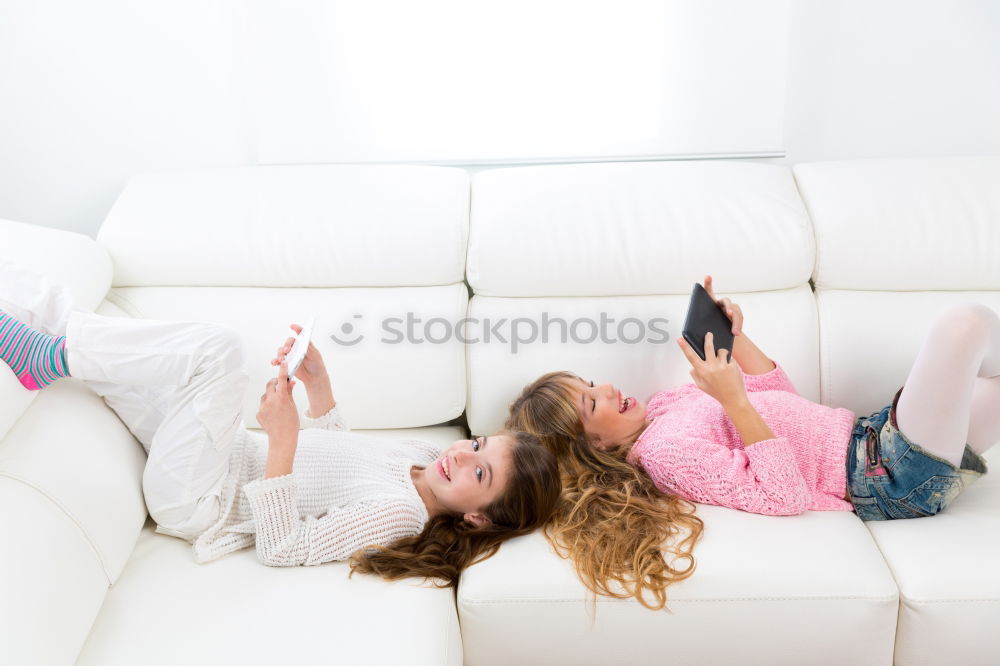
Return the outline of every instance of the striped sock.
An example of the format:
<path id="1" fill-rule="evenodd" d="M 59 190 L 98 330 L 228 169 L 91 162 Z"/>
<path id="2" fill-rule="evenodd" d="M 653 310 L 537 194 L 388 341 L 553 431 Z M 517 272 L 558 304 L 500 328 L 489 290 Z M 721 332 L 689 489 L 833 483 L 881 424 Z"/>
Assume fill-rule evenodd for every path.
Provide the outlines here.
<path id="1" fill-rule="evenodd" d="M 69 373 L 65 356 L 65 336 L 56 337 L 39 332 L 27 326 L 1 310 L 0 312 L 0 357 L 14 372 L 24 387 L 30 390 L 38 390 L 47 386 L 60 377 L 68 377 Z"/>

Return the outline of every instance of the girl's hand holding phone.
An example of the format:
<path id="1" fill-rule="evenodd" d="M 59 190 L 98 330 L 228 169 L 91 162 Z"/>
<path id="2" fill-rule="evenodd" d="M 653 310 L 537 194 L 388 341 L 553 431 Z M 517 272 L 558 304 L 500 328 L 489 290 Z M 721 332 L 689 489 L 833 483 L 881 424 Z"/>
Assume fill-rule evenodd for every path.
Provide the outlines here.
<path id="1" fill-rule="evenodd" d="M 297 442 L 299 426 L 299 417 L 292 393 L 292 389 L 295 384 L 294 380 L 289 381 L 287 374 L 287 366 L 283 361 L 280 365 L 278 377 L 268 381 L 264 393 L 261 397 L 258 411 L 256 417 L 261 426 L 267 432 L 271 447 L 291 448 L 293 452 Z"/>
<path id="2" fill-rule="evenodd" d="M 328 378 L 326 367 L 318 348 L 310 340 L 305 357 L 294 377 L 302 381 L 307 388 L 323 378 Z M 280 365 L 285 359 L 294 344 L 295 337 L 289 337 L 282 346 L 277 349 L 276 356 L 270 363 L 275 366 Z M 297 324 L 291 324 L 290 328 L 297 334 L 302 333 L 302 327 Z"/>
<path id="3" fill-rule="evenodd" d="M 306 390 L 309 402 L 307 416 L 318 417 L 326 413 L 336 405 L 328 372 L 321 354 L 317 347 L 310 341 L 303 361 L 295 375 L 297 379 L 301 380 Z M 271 365 L 279 365 L 284 362 L 295 341 L 295 337 L 289 337 L 282 346 L 278 347 L 276 358 L 272 359 Z M 290 328 L 297 334 L 301 333 L 303 329 L 297 324 L 291 324 Z"/>

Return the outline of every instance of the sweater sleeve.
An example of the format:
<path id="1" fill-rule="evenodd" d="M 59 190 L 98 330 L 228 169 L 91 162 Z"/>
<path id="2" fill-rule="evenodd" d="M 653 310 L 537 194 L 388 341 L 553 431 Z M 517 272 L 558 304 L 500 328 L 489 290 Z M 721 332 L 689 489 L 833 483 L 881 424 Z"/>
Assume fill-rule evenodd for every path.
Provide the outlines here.
<path id="1" fill-rule="evenodd" d="M 792 515 L 804 512 L 811 505 L 811 493 L 797 466 L 788 441 L 781 437 L 758 442 L 749 447 L 733 449 L 704 439 L 684 437 L 667 445 L 653 446 L 640 455 L 640 463 L 659 489 L 692 501 L 722 506 L 765 515 Z"/>
<path id="2" fill-rule="evenodd" d="M 293 474 L 267 479 L 259 479 L 245 484 L 244 490 L 252 511 L 256 529 L 256 550 L 259 561 L 268 566 L 318 565 L 325 562 L 346 560 L 356 551 L 368 545 L 387 545 L 401 538 L 418 534 L 423 528 L 424 520 L 417 509 L 403 498 L 370 499 L 344 507 L 333 507 L 325 514 L 319 517 L 300 518 L 297 506 L 297 487 Z"/>
<path id="3" fill-rule="evenodd" d="M 312 428 L 340 431 L 350 431 L 350 429 L 344 421 L 336 405 L 326 413 L 320 416 L 313 418 L 307 414 L 303 414 L 301 420 L 301 429 Z"/>
<path id="4" fill-rule="evenodd" d="M 744 384 L 747 392 L 768 391 L 774 390 L 791 392 L 797 394 L 797 391 L 780 364 L 772 360 L 775 364 L 775 368 L 768 372 L 763 374 L 754 375 L 743 373 Z"/>

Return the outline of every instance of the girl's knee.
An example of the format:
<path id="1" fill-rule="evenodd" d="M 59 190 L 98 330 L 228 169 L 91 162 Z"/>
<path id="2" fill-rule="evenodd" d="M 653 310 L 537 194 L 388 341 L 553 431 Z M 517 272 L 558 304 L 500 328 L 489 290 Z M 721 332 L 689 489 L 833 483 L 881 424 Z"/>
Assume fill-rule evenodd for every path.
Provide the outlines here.
<path id="1" fill-rule="evenodd" d="M 218 363 L 227 371 L 241 370 L 244 366 L 246 357 L 243 338 L 239 333 L 229 327 L 214 325 L 207 325 L 205 333 L 205 344 L 207 352 L 207 360 L 212 363 Z"/>
<path id="2" fill-rule="evenodd" d="M 990 308 L 977 302 L 952 306 L 939 319 L 935 327 L 937 333 L 957 338 L 958 342 L 966 344 L 973 344 L 982 343 L 989 339 L 990 335 L 1000 330 L 1000 317 Z"/>

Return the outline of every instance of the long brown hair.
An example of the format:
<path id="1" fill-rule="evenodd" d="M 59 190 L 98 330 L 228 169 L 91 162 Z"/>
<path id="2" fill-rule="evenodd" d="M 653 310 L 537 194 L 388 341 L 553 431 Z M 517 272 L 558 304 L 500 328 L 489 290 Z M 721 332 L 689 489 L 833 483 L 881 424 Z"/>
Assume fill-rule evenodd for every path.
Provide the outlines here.
<path id="1" fill-rule="evenodd" d="M 560 497 L 560 478 L 556 457 L 533 434 L 515 430 L 499 432 L 516 440 L 512 453 L 512 472 L 504 492 L 482 510 L 492 523 L 478 527 L 464 520 L 462 515 L 440 514 L 430 519 L 420 534 L 404 538 L 386 546 L 373 546 L 355 553 L 350 560 L 351 573 L 357 572 L 377 574 L 388 580 L 416 577 L 440 580 L 437 587 L 456 587 L 463 568 L 493 556 L 505 540 L 529 533 L 545 524 L 553 514 Z"/>
<path id="2" fill-rule="evenodd" d="M 694 513 L 693 503 L 660 492 L 647 475 L 625 461 L 627 450 L 601 451 L 588 439 L 578 415 L 569 383 L 579 378 L 570 372 L 551 372 L 525 387 L 510 407 L 507 427 L 521 429 L 535 434 L 548 449 L 556 454 L 561 468 L 563 489 L 561 501 L 544 533 L 558 553 L 571 559 L 582 582 L 592 593 L 623 599 L 633 597 L 645 607 L 656 610 L 666 607 L 668 586 L 691 576 L 696 568 L 692 550 L 703 531 L 703 522 Z"/>

